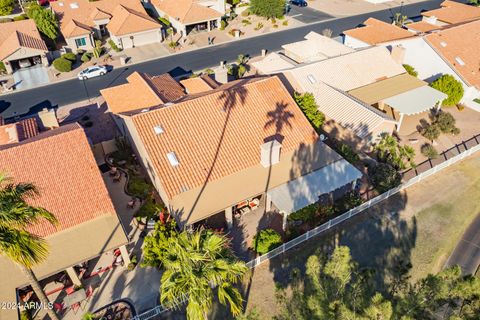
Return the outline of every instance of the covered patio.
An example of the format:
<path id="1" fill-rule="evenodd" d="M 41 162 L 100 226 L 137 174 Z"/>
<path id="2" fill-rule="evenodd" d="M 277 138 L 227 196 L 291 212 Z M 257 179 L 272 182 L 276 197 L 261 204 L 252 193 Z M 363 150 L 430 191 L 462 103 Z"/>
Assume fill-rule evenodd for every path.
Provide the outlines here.
<path id="1" fill-rule="evenodd" d="M 392 115 L 393 118 L 397 120 L 397 132 L 400 134 L 408 134 L 417 130 L 416 128 L 419 123 L 419 119 L 418 116 L 424 117 L 424 113 L 429 111 L 435 108 L 439 111 L 442 102 L 447 96 L 447 95 L 429 86 L 423 86 L 411 90 L 388 98 L 382 101 L 385 110 Z"/>
<path id="2" fill-rule="evenodd" d="M 355 188 L 357 180 L 362 177 L 362 173 L 343 158 L 327 166 L 313 172 L 309 174 L 288 182 L 270 190 L 267 193 L 267 208 L 271 202 L 283 214 L 284 218 L 283 224 L 286 225 L 286 217 L 290 214 L 320 200 L 320 196 L 327 195 L 335 199 L 337 192 L 343 193 L 348 189 Z"/>

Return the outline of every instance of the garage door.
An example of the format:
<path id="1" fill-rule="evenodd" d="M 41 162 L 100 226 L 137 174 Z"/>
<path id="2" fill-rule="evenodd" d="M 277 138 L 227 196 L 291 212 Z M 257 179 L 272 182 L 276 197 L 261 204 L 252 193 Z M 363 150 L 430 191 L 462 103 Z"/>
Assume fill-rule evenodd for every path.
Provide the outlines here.
<path id="1" fill-rule="evenodd" d="M 45 84 L 49 83 L 49 79 L 47 70 L 44 66 L 40 65 L 36 65 L 34 66 L 20 69 L 13 73 L 14 80 L 16 85 L 15 85 L 17 89 L 26 89 L 36 87 Z"/>
<path id="2" fill-rule="evenodd" d="M 159 42 L 160 37 L 159 34 L 160 30 L 155 30 L 147 33 L 139 34 L 138 34 L 134 36 L 133 40 L 128 37 L 126 37 L 122 38 L 124 49 L 133 47 L 132 42 L 132 40 L 135 46 L 140 46 L 148 44 L 155 43 Z"/>

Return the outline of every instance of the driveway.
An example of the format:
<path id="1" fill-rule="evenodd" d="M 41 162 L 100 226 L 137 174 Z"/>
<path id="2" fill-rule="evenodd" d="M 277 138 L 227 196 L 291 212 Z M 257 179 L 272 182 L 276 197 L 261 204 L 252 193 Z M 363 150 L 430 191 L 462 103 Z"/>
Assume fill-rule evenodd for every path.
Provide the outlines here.
<path id="1" fill-rule="evenodd" d="M 36 65 L 31 67 L 17 70 L 13 75 L 16 87 L 16 89 L 26 89 L 35 87 L 49 83 L 49 79 L 47 69 L 41 65 Z"/>
<path id="2" fill-rule="evenodd" d="M 480 214 L 479 214 L 462 236 L 461 240 L 458 243 L 452 254 L 447 261 L 446 266 L 459 265 L 462 269 L 463 274 L 475 274 L 480 263 Z"/>
<path id="3" fill-rule="evenodd" d="M 286 17 L 293 18 L 303 23 L 308 24 L 323 21 L 328 19 L 335 18 L 334 17 L 324 12 L 313 9 L 309 7 L 302 7 L 291 5 L 291 10 Z"/>

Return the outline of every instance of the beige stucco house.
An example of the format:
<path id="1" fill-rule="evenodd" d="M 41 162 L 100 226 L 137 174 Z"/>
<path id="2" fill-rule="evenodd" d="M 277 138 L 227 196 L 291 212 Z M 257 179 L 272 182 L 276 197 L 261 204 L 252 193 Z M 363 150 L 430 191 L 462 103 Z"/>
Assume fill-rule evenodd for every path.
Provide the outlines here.
<path id="1" fill-rule="evenodd" d="M 48 50 L 45 43 L 39 33 L 33 20 L 26 20 L 2 23 L 0 29 L 0 60 L 5 66 L 7 73 L 11 73 L 20 68 L 19 61 L 24 59 L 28 59 L 32 65 L 37 63 L 48 67 Z"/>
<path id="2" fill-rule="evenodd" d="M 225 15 L 226 11 L 226 0 L 150 0 L 150 3 L 160 17 L 168 19 L 172 26 L 180 35 L 185 36 L 189 34 L 193 29 L 205 30 L 209 31 L 220 26 L 221 17 Z"/>
<path id="3" fill-rule="evenodd" d="M 198 78 L 194 81 L 183 81 L 185 89 L 166 74 L 159 78 L 134 73 L 124 85 L 102 90 L 102 95 L 122 131 L 128 136 L 155 186 L 166 205 L 181 225 L 190 225 L 217 214 L 224 215 L 227 225 L 231 227 L 233 214 L 245 204 L 260 198 L 265 201 L 267 211 L 273 208 L 286 215 L 318 200 L 320 195 L 329 193 L 355 182 L 362 174 L 321 141 L 278 77 L 265 77 L 239 80 L 221 85 L 209 84 L 210 80 Z M 165 96 L 166 92 L 176 92 L 175 96 Z M 182 89 L 195 93 L 187 94 Z M 202 87 L 199 81 L 206 82 Z"/>
<path id="4" fill-rule="evenodd" d="M 123 257 L 128 260 L 128 254 L 124 245 L 128 242 L 123 228 L 118 218 L 83 129 L 77 124 L 72 124 L 41 133 L 31 121 L 21 123 L 22 139 L 16 134 L 12 141 L 12 126 L 0 126 L 1 143 L 0 150 L 0 170 L 7 173 L 15 182 L 32 182 L 38 189 L 41 194 L 32 201 L 33 205 L 42 207 L 53 213 L 60 223 L 55 227 L 43 221 L 30 227 L 30 232 L 45 238 L 49 246 L 49 253 L 46 261 L 32 268 L 39 281 L 61 272 L 66 272 L 74 285 L 82 285 L 81 278 L 73 267 L 119 247 Z M 0 301 L 7 303 L 22 303 L 31 296 L 20 294 L 18 289 L 28 287 L 29 283 L 17 266 L 5 257 L 0 255 Z M 14 308 L 0 308 L 0 320 L 10 320 L 19 318 L 19 310 Z"/>
<path id="5" fill-rule="evenodd" d="M 147 14 L 140 1 L 122 0 L 100 0 L 96 1 L 80 0 L 63 0 L 51 2 L 51 8 L 56 14 L 60 22 L 60 29 L 69 49 L 74 50 L 80 49 L 89 50 L 93 48 L 95 44 L 94 40 L 109 36 L 116 44 L 120 48 L 124 49 L 154 43 L 159 43 L 162 39 L 161 25 Z"/>

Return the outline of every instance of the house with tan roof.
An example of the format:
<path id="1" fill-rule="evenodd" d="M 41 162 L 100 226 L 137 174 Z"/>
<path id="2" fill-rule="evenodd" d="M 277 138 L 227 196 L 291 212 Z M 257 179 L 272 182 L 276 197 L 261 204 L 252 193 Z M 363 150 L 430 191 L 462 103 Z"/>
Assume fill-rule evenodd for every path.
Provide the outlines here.
<path id="1" fill-rule="evenodd" d="M 32 268 L 45 291 L 46 279 L 60 273 L 67 272 L 69 284 L 83 285 L 77 265 L 108 252 L 113 257 L 111 252 L 118 247 L 128 260 L 128 254 L 124 246 L 127 242 L 126 234 L 119 220 L 83 129 L 77 124 L 71 124 L 41 133 L 15 143 L 0 146 L 0 170 L 7 173 L 15 182 L 30 182 L 37 186 L 40 195 L 31 200 L 31 204 L 47 209 L 57 217 L 59 224 L 55 227 L 43 221 L 30 227 L 30 232 L 45 238 L 49 246 L 49 254 L 45 262 Z M 0 268 L 2 275 L 0 283 L 0 300 L 11 302 L 28 302 L 32 296 L 28 281 L 13 263 L 5 257 L 0 256 Z M 17 319 L 19 310 L 1 308 L 0 319 Z"/>
<path id="2" fill-rule="evenodd" d="M 175 30 L 177 32 L 182 36 L 186 36 L 193 30 L 207 30 L 209 31 L 220 26 L 221 17 L 225 16 L 227 4 L 225 0 L 150 0 L 152 6 L 159 16 L 167 19 Z"/>
<path id="3" fill-rule="evenodd" d="M 352 48 L 361 48 L 375 45 L 379 45 L 396 40 L 410 38 L 415 36 L 415 33 L 402 28 L 390 23 L 387 23 L 374 18 L 368 18 L 363 24 L 363 26 L 347 30 L 343 32 L 344 44 Z"/>
<path id="4" fill-rule="evenodd" d="M 447 1 L 442 2 L 440 8 L 423 12 L 422 11 L 423 21 L 441 27 L 449 25 L 463 23 L 475 20 L 480 19 L 480 8 L 478 7 L 450 0 L 445 0 Z"/>
<path id="5" fill-rule="evenodd" d="M 29 19 L 25 20 L 2 23 L 0 30 L 0 61 L 3 62 L 8 73 L 12 73 L 20 68 L 19 61 L 25 59 L 29 60 L 31 65 L 37 64 L 39 65 L 48 66 L 48 49 L 39 32 L 33 20 Z"/>
<path id="6" fill-rule="evenodd" d="M 161 25 L 147 14 L 141 2 L 130 0 L 100 0 L 96 1 L 82 0 L 63 0 L 51 2 L 51 7 L 57 16 L 60 23 L 60 30 L 67 44 L 67 48 L 74 50 L 80 49 L 91 50 L 95 45 L 94 40 L 109 36 L 116 44 L 120 48 L 124 49 L 154 43 L 159 43 L 162 39 Z"/>
<path id="7" fill-rule="evenodd" d="M 264 204 L 266 210 L 280 212 L 286 215 L 318 200 L 319 196 L 330 193 L 355 182 L 362 174 L 321 140 L 277 76 L 238 80 L 206 90 L 205 86 L 197 93 L 191 93 L 172 101 L 128 111 L 113 115 L 122 119 L 127 135 L 163 201 L 181 225 L 191 225 L 212 217 L 221 217 L 228 227 L 232 226 L 234 215 L 248 214 L 249 208 Z M 101 92 L 110 110 L 117 110 L 116 103 L 106 89 Z M 185 89 L 192 84 L 187 81 Z"/>

